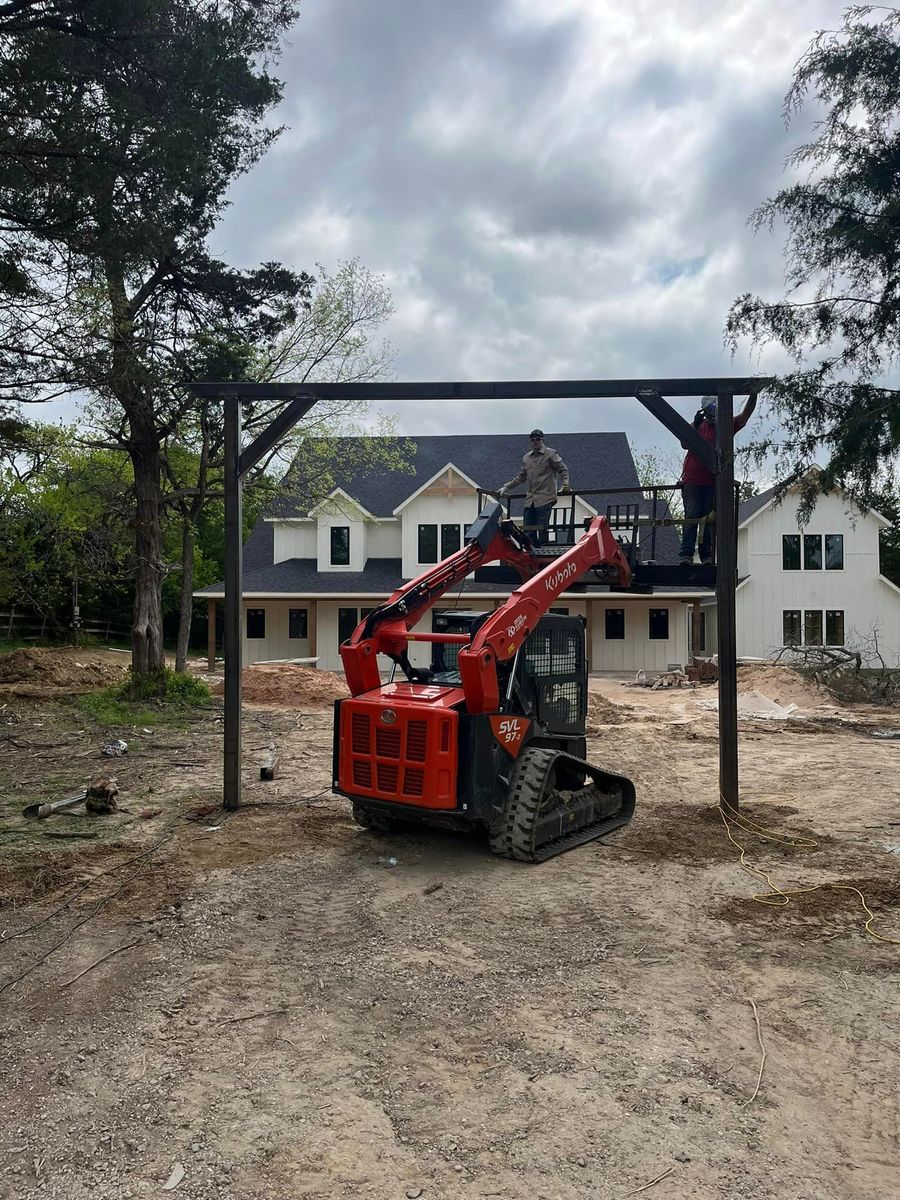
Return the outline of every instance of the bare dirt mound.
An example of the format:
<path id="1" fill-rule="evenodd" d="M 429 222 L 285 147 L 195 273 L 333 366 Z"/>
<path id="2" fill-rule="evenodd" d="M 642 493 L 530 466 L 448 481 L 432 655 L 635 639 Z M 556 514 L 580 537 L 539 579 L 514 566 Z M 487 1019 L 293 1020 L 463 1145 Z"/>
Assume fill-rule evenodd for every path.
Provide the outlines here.
<path id="1" fill-rule="evenodd" d="M 586 731 L 589 735 L 596 732 L 599 726 L 622 724 L 627 718 L 628 713 L 632 711 L 630 706 L 616 704 L 603 695 L 597 692 L 590 692 L 588 698 L 587 722 Z"/>
<path id="2" fill-rule="evenodd" d="M 0 656 L 0 684 L 5 692 L 23 695 L 51 695 L 55 689 L 68 692 L 89 691 L 119 682 L 128 666 L 89 661 L 87 651 L 84 659 L 64 654 L 53 648 L 22 648 Z"/>
<path id="3" fill-rule="evenodd" d="M 773 664 L 740 666 L 737 671 L 738 693 L 757 691 L 784 707 L 793 703 L 802 708 L 812 708 L 835 703 L 834 698 L 825 690 L 792 668 Z"/>
<path id="4" fill-rule="evenodd" d="M 335 673 L 290 663 L 258 664 L 243 669 L 243 699 L 250 703 L 273 705 L 284 708 L 329 708 L 335 699 L 349 697 L 349 692 L 344 678 Z M 220 695 L 224 693 L 224 683 L 220 683 L 212 689 L 214 693 Z"/>

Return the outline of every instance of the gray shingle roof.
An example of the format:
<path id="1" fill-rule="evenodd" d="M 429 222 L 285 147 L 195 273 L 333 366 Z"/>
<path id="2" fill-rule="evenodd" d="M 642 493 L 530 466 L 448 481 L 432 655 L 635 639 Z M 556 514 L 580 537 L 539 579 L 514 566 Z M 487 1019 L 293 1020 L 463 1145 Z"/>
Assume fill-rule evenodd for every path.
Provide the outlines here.
<path id="1" fill-rule="evenodd" d="M 385 517 L 450 462 L 485 489 L 498 487 L 517 472 L 523 454 L 530 448 L 525 434 L 421 436 L 409 439 L 414 445 L 412 460 L 413 473 L 383 470 L 342 472 L 339 467 L 331 471 L 336 485 L 342 488 L 374 516 Z M 273 565 L 274 526 L 260 517 L 245 544 L 243 558 L 244 592 L 294 593 L 299 591 L 325 594 L 340 591 L 390 592 L 400 584 L 400 559 L 369 560 L 363 572 L 317 572 L 315 559 L 292 559 Z M 568 466 L 574 489 L 638 488 L 639 480 L 625 433 L 583 433 L 579 434 L 546 434 L 546 444 L 556 449 Z M 676 562 L 678 549 L 678 531 L 672 527 L 657 529 L 656 561 Z M 608 505 L 634 503 L 640 499 L 635 492 L 624 491 L 586 499 L 602 514 Z M 269 516 L 306 515 L 305 507 L 294 497 L 285 495 L 272 505 Z M 463 591 L 507 591 L 503 585 L 467 582 Z M 342 455 L 340 438 L 335 444 L 334 461 L 358 458 L 352 452 Z M 197 595 L 222 594 L 222 583 L 200 590 Z M 640 531 L 645 558 L 649 553 L 649 529 Z M 641 511 L 649 514 L 651 502 L 641 499 Z M 521 501 L 513 503 L 513 513 L 521 512 Z"/>
<path id="2" fill-rule="evenodd" d="M 738 510 L 738 523 L 742 524 L 762 509 L 775 495 L 777 491 L 777 486 L 774 486 L 747 500 L 741 503 Z"/>
<path id="3" fill-rule="evenodd" d="M 473 433 L 433 436 L 418 436 L 408 439 L 414 446 L 412 461 L 413 472 L 374 470 L 355 470 L 345 475 L 339 467 L 332 471 L 336 483 L 375 517 L 389 517 L 399 504 L 445 466 L 450 461 L 483 488 L 497 488 L 517 473 L 523 454 L 531 448 L 524 433 L 480 435 Z M 573 488 L 626 488 L 638 486 L 638 477 L 625 433 L 546 434 L 546 445 L 556 448 L 569 468 Z M 274 515 L 306 515 L 301 506 L 287 498 Z M 353 459 L 353 454 L 341 455 L 342 440 L 337 440 L 334 460 L 339 463 L 343 457 Z"/>
<path id="4" fill-rule="evenodd" d="M 369 559 L 363 572 L 318 572 L 315 559 L 290 559 L 244 575 L 244 593 L 297 595 L 312 594 L 390 594 L 402 584 L 401 559 Z M 461 590 L 463 594 L 508 594 L 513 585 L 466 578 Z M 709 590 L 690 586 L 655 587 L 654 594 L 683 593 L 707 595 Z M 587 595 L 610 592 L 608 585 L 589 582 Z M 221 595 L 223 590 L 221 583 L 202 589 L 197 595 Z M 443 603 L 449 603 L 461 589 L 457 588 L 445 594 Z"/>

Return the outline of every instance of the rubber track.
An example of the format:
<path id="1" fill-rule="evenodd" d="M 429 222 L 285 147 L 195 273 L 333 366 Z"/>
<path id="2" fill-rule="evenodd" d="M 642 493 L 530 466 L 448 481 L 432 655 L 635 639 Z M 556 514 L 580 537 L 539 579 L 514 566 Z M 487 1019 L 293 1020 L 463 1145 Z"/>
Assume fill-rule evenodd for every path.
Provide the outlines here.
<path id="1" fill-rule="evenodd" d="M 493 852 L 519 861 L 542 862 L 578 845 L 591 841 L 627 823 L 631 818 L 633 807 L 624 803 L 619 813 L 607 816 L 539 846 L 534 847 L 534 827 L 540 815 L 541 804 L 552 768 L 557 761 L 564 760 L 581 768 L 589 777 L 598 771 L 593 765 L 568 754 L 544 748 L 526 748 L 516 764 L 501 822 L 491 835 L 490 842 Z"/>
<path id="2" fill-rule="evenodd" d="M 375 833 L 386 834 L 393 832 L 396 826 L 396 821 L 390 817 L 357 803 L 353 803 L 353 819 L 361 826 Z"/>

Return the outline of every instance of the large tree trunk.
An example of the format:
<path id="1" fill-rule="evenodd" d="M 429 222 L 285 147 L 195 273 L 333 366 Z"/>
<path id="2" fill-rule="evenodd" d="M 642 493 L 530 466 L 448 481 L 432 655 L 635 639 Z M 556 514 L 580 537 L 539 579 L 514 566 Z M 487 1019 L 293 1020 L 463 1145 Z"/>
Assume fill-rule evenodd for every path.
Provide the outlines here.
<path id="1" fill-rule="evenodd" d="M 161 461 L 158 435 L 152 430 L 138 432 L 133 425 L 130 453 L 134 474 L 135 502 L 135 544 L 136 568 L 134 610 L 132 630 L 132 672 L 135 682 L 163 694 L 165 689 L 164 672 L 165 663 L 163 637 L 161 592 L 163 571 L 160 502 Z"/>
<path id="2" fill-rule="evenodd" d="M 175 668 L 179 672 L 185 672 L 187 665 L 187 656 L 193 611 L 193 583 L 194 525 L 190 517 L 182 517 L 182 583 Z"/>

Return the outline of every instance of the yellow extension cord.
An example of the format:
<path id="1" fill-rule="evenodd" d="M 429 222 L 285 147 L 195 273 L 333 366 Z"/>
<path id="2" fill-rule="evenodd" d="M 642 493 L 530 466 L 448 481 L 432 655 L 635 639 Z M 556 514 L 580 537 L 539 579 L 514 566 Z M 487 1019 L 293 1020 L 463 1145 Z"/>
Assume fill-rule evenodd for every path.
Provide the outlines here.
<path id="1" fill-rule="evenodd" d="M 794 848 L 815 848 L 818 844 L 814 839 L 799 837 L 789 838 L 756 824 L 748 817 L 733 808 L 722 796 L 719 812 L 729 840 L 740 851 L 740 865 L 745 872 L 766 884 L 770 890 L 766 893 L 756 893 L 751 896 L 752 901 L 776 907 L 783 907 L 789 904 L 791 896 L 823 890 L 847 890 L 857 895 L 867 916 L 864 929 L 868 935 L 877 941 L 900 946 L 900 938 L 877 933 L 872 927 L 876 917 L 869 907 L 862 892 L 852 884 L 828 883 L 784 890 L 775 884 L 768 873 L 761 868 L 747 861 L 745 848 L 732 834 L 732 824 L 744 832 L 778 844 Z"/>

